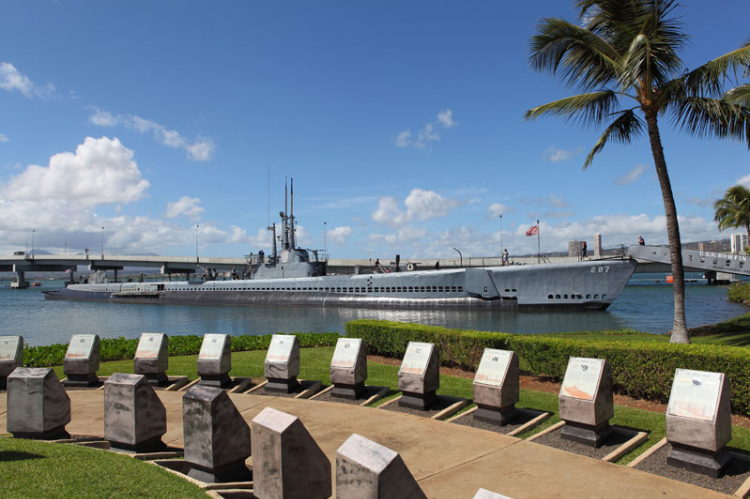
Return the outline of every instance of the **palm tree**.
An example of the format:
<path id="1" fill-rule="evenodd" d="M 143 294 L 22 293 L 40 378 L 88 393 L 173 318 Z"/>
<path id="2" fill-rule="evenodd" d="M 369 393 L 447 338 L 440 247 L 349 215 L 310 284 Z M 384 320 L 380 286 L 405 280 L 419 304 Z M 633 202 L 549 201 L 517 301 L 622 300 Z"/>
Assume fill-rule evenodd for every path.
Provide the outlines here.
<path id="1" fill-rule="evenodd" d="M 748 241 L 750 241 L 750 190 L 742 185 L 736 185 L 727 190 L 723 198 L 716 201 L 714 205 L 715 213 L 714 220 L 717 221 L 720 230 L 725 230 L 729 228 L 745 228 L 747 235 Z"/>
<path id="2" fill-rule="evenodd" d="M 626 144 L 647 134 L 663 198 L 674 280 L 674 318 L 671 342 L 689 343 L 684 306 L 684 280 L 678 219 L 659 129 L 659 119 L 668 115 L 675 126 L 697 137 L 731 138 L 750 142 L 750 84 L 743 82 L 750 72 L 750 42 L 691 71 L 685 69 L 678 53 L 688 40 L 681 23 L 673 14 L 679 4 L 673 0 L 578 0 L 576 4 L 581 22 L 580 26 L 558 18 L 542 19 L 531 42 L 529 59 L 534 70 L 559 74 L 566 83 L 580 88 L 584 93 L 541 105 L 526 112 L 525 119 L 531 119 L 550 114 L 578 121 L 582 126 L 608 124 L 583 164 L 584 171 L 609 141 Z M 725 92 L 727 81 L 739 86 Z"/>

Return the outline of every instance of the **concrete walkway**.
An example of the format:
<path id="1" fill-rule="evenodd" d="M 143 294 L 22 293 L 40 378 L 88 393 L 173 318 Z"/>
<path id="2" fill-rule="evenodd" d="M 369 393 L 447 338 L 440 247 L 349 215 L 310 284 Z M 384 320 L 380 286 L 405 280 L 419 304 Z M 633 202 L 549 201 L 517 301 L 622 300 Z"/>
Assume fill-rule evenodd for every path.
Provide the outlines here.
<path id="1" fill-rule="evenodd" d="M 231 398 L 248 423 L 267 406 L 299 417 L 330 460 L 335 474 L 335 452 L 352 433 L 357 433 L 398 452 L 429 498 L 440 499 L 471 499 L 480 487 L 517 499 L 532 498 L 662 498 L 724 498 L 728 496 L 625 467 L 603 462 L 514 438 L 471 428 L 390 411 L 334 403 L 252 395 L 232 394 Z M 68 391 L 71 400 L 72 420 L 66 429 L 73 435 L 103 436 L 103 390 Z M 158 392 L 167 410 L 168 430 L 163 439 L 169 445 L 182 447 L 182 392 Z M 6 396 L 4 392 L 0 394 L 0 433 L 6 433 Z"/>

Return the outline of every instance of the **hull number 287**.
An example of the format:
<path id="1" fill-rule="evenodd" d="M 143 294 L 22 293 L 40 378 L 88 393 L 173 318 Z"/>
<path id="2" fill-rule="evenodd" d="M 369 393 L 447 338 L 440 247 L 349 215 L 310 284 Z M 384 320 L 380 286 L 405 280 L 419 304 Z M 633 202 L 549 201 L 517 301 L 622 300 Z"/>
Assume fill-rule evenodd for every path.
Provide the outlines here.
<path id="1" fill-rule="evenodd" d="M 607 266 L 601 266 L 595 267 L 597 266 L 592 266 L 590 272 L 591 273 L 608 273 L 611 267 Z"/>

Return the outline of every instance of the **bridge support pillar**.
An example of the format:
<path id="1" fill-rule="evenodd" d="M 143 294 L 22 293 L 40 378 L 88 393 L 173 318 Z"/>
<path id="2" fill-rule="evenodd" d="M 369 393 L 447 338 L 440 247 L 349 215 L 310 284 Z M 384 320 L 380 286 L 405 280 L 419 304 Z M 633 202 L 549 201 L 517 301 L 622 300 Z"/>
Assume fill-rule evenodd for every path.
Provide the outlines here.
<path id="1" fill-rule="evenodd" d="M 715 285 L 717 281 L 717 272 L 715 271 L 709 271 L 705 272 L 704 277 L 706 278 L 708 285 Z"/>
<path id="2" fill-rule="evenodd" d="M 17 270 L 16 272 L 17 276 L 16 281 L 11 283 L 10 287 L 13 289 L 27 289 L 30 285 L 29 281 L 25 281 L 25 271 Z"/>

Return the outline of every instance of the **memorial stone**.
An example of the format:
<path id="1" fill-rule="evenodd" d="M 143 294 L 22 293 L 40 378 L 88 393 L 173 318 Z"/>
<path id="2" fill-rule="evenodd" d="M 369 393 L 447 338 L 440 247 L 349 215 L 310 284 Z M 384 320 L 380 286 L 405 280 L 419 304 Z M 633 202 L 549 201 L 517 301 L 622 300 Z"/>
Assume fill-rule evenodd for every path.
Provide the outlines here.
<path id="1" fill-rule="evenodd" d="M 17 438 L 50 439 L 69 438 L 69 434 L 65 430 L 65 425 L 71 421 L 70 400 L 62 385 L 53 370 L 49 368 L 31 368 L 17 367 L 8 377 L 7 406 L 7 431 Z"/>
<path id="2" fill-rule="evenodd" d="M 367 378 L 367 361 L 366 344 L 362 339 L 346 338 L 339 338 L 333 356 L 330 367 L 330 380 L 334 386 L 331 396 L 349 399 L 356 399 L 367 391 L 364 383 Z"/>
<path id="3" fill-rule="evenodd" d="M 671 391 L 667 411 L 667 439 L 672 447 L 666 461 L 671 465 L 717 478 L 722 475 L 730 461 L 730 455 L 725 445 L 731 440 L 731 414 L 729 382 L 724 373 L 719 373 L 677 369 Z"/>
<path id="4" fill-rule="evenodd" d="M 201 378 L 199 384 L 207 386 L 224 387 L 231 383 L 231 379 L 228 374 L 231 369 L 231 338 L 225 334 L 206 334 L 204 337 L 198 359 L 198 374 Z"/>
<path id="5" fill-rule="evenodd" d="M 299 374 L 300 363 L 299 344 L 298 338 L 294 335 L 286 335 L 274 334 L 265 359 L 264 370 L 268 382 L 265 387 L 266 390 L 288 393 L 294 392 L 299 385 L 297 378 Z"/>
<path id="6" fill-rule="evenodd" d="M 398 387 L 403 396 L 399 399 L 399 405 L 403 407 L 420 410 L 428 410 L 437 400 L 436 391 L 439 387 L 439 356 L 434 344 L 430 343 L 409 342 L 407 349 L 398 374 Z"/>
<path id="7" fill-rule="evenodd" d="M 138 453 L 156 452 L 166 449 L 161 437 L 166 433 L 166 409 L 144 375 L 115 373 L 104 383 L 104 438 L 110 442 L 112 447 Z"/>
<path id="8" fill-rule="evenodd" d="M 7 376 L 11 374 L 15 368 L 23 366 L 23 336 L 0 336 L 0 390 L 5 390 L 7 386 Z"/>
<path id="9" fill-rule="evenodd" d="M 473 416 L 477 420 L 502 426 L 510 422 L 518 414 L 515 405 L 519 400 L 520 377 L 519 372 L 519 358 L 514 352 L 487 348 L 484 351 L 473 382 L 473 398 L 478 407 Z"/>
<path id="10" fill-rule="evenodd" d="M 507 496 L 503 495 L 484 489 L 479 489 L 473 498 L 474 499 L 512 499 Z"/>
<path id="11" fill-rule="evenodd" d="M 323 499 L 332 496 L 331 463 L 298 418 L 271 408 L 266 408 L 252 420 L 253 492 L 257 499 Z"/>
<path id="12" fill-rule="evenodd" d="M 251 474 L 244 463 L 251 453 L 251 441 L 250 428 L 225 391 L 217 387 L 205 386 L 198 384 L 187 391 L 183 397 L 183 425 L 184 457 L 191 467 L 188 476 L 208 483 L 250 480 Z"/>
<path id="13" fill-rule="evenodd" d="M 613 430 L 608 421 L 614 416 L 614 408 L 612 382 L 612 371 L 610 363 L 603 359 L 595 359 L 570 357 L 559 395 L 560 418 L 566 423 L 562 428 L 562 437 L 571 440 L 598 448 L 612 434 Z"/>
<path id="14" fill-rule="evenodd" d="M 168 336 L 163 333 L 142 333 L 139 341 L 134 359 L 134 373 L 145 375 L 150 384 L 161 385 L 167 384 L 169 380 L 166 372 L 168 368 Z"/>
<path id="15" fill-rule="evenodd" d="M 341 499 L 346 499 L 355 497 L 373 499 L 426 499 L 426 497 L 399 454 L 360 435 L 354 434 L 337 450 L 336 459 L 336 498 Z"/>
<path id="16" fill-rule="evenodd" d="M 72 386 L 94 386 L 99 383 L 99 379 L 96 374 L 99 368 L 100 354 L 100 340 L 98 335 L 84 334 L 72 335 L 64 360 L 64 372 L 67 378 L 64 384 Z"/>

